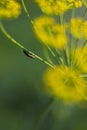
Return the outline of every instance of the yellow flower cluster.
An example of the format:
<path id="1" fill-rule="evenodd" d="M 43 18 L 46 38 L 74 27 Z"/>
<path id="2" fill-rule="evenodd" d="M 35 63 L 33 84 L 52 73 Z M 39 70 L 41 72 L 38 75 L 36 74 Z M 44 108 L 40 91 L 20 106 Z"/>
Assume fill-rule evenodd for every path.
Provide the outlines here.
<path id="1" fill-rule="evenodd" d="M 87 21 L 85 21 L 81 18 L 75 18 L 71 19 L 71 20 L 70 24 L 71 32 L 75 37 L 79 39 L 83 38 L 87 39 Z"/>
<path id="2" fill-rule="evenodd" d="M 51 94 L 55 97 L 60 97 L 63 101 L 68 102 L 78 102 L 83 100 L 83 99 L 87 100 L 87 80 L 87 48 L 85 45 L 87 42 L 87 21 L 85 20 L 85 16 L 87 12 L 87 4 L 86 0 L 39 0 L 35 0 L 46 15 L 40 17 L 35 19 L 33 22 L 33 28 L 36 35 L 42 43 L 43 43 L 49 47 L 53 48 L 52 47 L 57 51 L 54 54 L 58 61 L 56 65 L 55 62 L 53 68 L 48 68 L 44 75 L 44 80 L 46 87 Z M 78 18 L 73 17 L 73 9 L 78 8 L 83 7 L 83 4 L 85 8 L 86 8 L 82 17 L 76 17 Z M 66 23 L 66 19 L 64 19 L 64 17 L 69 9 L 72 9 L 72 13 L 70 18 Z M 59 15 L 57 16 L 54 15 Z"/>
<path id="3" fill-rule="evenodd" d="M 49 45 L 55 48 L 62 48 L 66 45 L 67 41 L 66 34 L 65 35 L 65 30 L 64 26 L 61 25 L 56 23 L 56 22 L 53 18 L 45 16 L 42 16 L 34 20 L 34 25 L 33 23 L 34 27 L 34 31 L 39 39 L 45 44 Z"/>
<path id="4" fill-rule="evenodd" d="M 51 17 L 46 16 L 42 16 L 40 17 L 35 19 L 33 23 L 34 27 L 33 25 L 34 31 L 37 36 L 42 42 L 43 43 L 47 45 L 49 45 L 55 48 L 59 48 L 60 49 L 64 48 L 67 43 L 69 38 L 68 37 L 66 34 L 66 33 L 69 29 L 70 32 L 75 38 L 80 39 L 82 38 L 87 39 L 87 21 L 83 21 L 83 19 L 81 18 L 72 18 L 70 21 L 70 23 L 67 23 L 63 25 L 56 23 L 55 19 Z"/>
<path id="5" fill-rule="evenodd" d="M 66 2 L 70 2 L 68 3 L 73 5 L 71 7 L 77 8 L 82 7 L 83 1 L 84 0 L 65 0 Z"/>
<path id="6" fill-rule="evenodd" d="M 16 0 L 0 0 L 0 18 L 17 18 L 19 16 L 20 12 L 20 5 L 17 1 L 16 3 Z"/>
<path id="7" fill-rule="evenodd" d="M 56 67 L 53 69 L 48 69 L 45 74 L 44 79 L 44 81 L 47 87 L 46 89 L 50 92 L 53 93 L 51 94 L 57 98 L 60 97 L 60 99 L 61 99 L 68 103 L 71 102 L 77 102 L 82 101 L 85 97 L 86 93 L 87 95 L 86 89 L 87 83 L 77 70 L 70 68 L 72 67 L 67 67 L 60 66 Z"/>
<path id="8" fill-rule="evenodd" d="M 75 53 L 73 58 L 73 51 L 72 54 L 73 59 L 72 62 L 72 66 L 66 66 L 66 65 L 64 66 L 60 65 L 53 68 L 52 69 L 48 68 L 44 75 L 44 81 L 46 88 L 47 89 L 49 93 L 51 93 L 54 97 L 62 99 L 63 101 L 68 103 L 73 102 L 79 102 L 85 99 L 86 101 L 87 99 L 87 80 L 86 82 L 87 78 L 87 47 L 79 47 L 81 48 L 77 48 L 74 53 Z"/>
<path id="9" fill-rule="evenodd" d="M 53 14 L 58 15 L 65 12 L 66 11 L 72 8 L 77 8 L 81 7 L 83 3 L 82 0 L 35 0 L 43 12 L 47 14 Z"/>

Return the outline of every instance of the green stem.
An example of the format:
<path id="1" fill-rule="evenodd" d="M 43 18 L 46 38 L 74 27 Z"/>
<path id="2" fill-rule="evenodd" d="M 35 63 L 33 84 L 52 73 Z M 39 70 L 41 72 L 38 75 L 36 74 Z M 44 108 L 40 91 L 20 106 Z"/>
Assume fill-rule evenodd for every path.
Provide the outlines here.
<path id="1" fill-rule="evenodd" d="M 3 25 L 1 21 L 0 24 L 0 28 L 4 35 L 11 41 L 12 41 L 12 43 L 16 45 L 24 51 L 25 50 L 26 51 L 36 59 L 44 63 L 53 68 L 53 64 L 52 66 L 49 62 L 45 61 L 45 60 L 34 53 L 30 51 L 18 42 L 13 38 L 12 37 L 12 36 L 8 34 Z"/>
<path id="2" fill-rule="evenodd" d="M 57 62 L 59 65 L 59 60 L 56 56 L 52 49 L 48 46 L 47 47 L 47 48 L 53 57 Z"/>
<path id="3" fill-rule="evenodd" d="M 82 19 L 85 19 L 87 12 L 87 8 L 86 8 L 84 13 L 82 17 Z M 85 47 L 87 44 L 87 40 L 83 43 L 82 47 Z"/>
<path id="4" fill-rule="evenodd" d="M 31 18 L 25 5 L 24 0 L 21 0 L 23 8 L 25 12 L 25 13 L 27 16 L 31 24 L 33 25 L 33 22 Z"/>
<path id="5" fill-rule="evenodd" d="M 67 65 L 69 65 L 69 57 L 68 46 L 66 45 L 63 50 L 64 55 L 65 57 L 64 56 L 66 64 Z"/>
<path id="6" fill-rule="evenodd" d="M 29 20 L 33 27 L 33 22 L 29 14 L 25 5 L 24 0 L 21 0 L 22 2 L 23 7 L 26 14 Z M 49 52 L 50 51 L 52 55 L 53 57 L 54 55 L 54 59 L 55 57 L 58 63 L 58 60 L 63 64 L 61 65 L 64 65 L 63 61 L 60 56 L 58 52 L 58 59 L 56 57 L 54 53 L 50 48 L 48 45 Z M 61 21 L 64 19 L 62 17 L 64 16 L 61 16 Z M 41 39 L 40 42 L 42 43 Z"/>
<path id="7" fill-rule="evenodd" d="M 72 47 L 73 43 L 73 41 L 72 34 L 70 34 L 70 45 L 69 54 L 69 58 L 70 66 L 72 66 L 72 53 L 73 47 L 72 49 L 73 45 Z M 71 20 L 74 16 L 75 14 L 75 9 L 72 9 L 71 16 Z M 71 26 L 70 28 L 70 33 L 71 31 Z"/>
<path id="8" fill-rule="evenodd" d="M 76 52 L 76 50 L 78 46 L 78 43 L 79 39 L 76 39 L 75 44 L 73 51 L 72 60 L 72 66 L 73 64 L 74 59 Z"/>
<path id="9" fill-rule="evenodd" d="M 87 8 L 86 8 L 84 13 L 82 17 L 84 19 L 85 19 L 87 12 Z M 83 43 L 82 47 L 85 47 L 87 44 L 87 40 Z"/>
<path id="10" fill-rule="evenodd" d="M 0 22 L 0 28 L 4 35 L 9 39 L 16 45 L 22 49 L 25 49 L 23 46 L 10 36 L 5 29 L 1 21 Z"/>
<path id="11" fill-rule="evenodd" d="M 82 17 L 82 19 L 85 19 L 87 12 L 87 8 L 86 8 Z"/>
<path id="12" fill-rule="evenodd" d="M 81 74 L 80 77 L 87 78 L 87 74 Z"/>
<path id="13" fill-rule="evenodd" d="M 64 32 L 66 35 L 65 26 L 66 17 L 65 13 L 63 14 L 61 14 L 60 17 L 60 23 L 63 27 L 64 25 Z M 66 44 L 63 50 L 63 52 L 66 64 L 68 65 L 69 64 L 68 61 L 68 51 L 67 46 Z M 64 65 L 64 62 L 62 58 L 60 58 L 61 63 Z M 59 55 L 59 54 L 58 53 L 58 55 Z"/>
<path id="14" fill-rule="evenodd" d="M 20 0 L 22 1 L 22 5 L 26 15 L 27 15 L 28 18 L 32 26 L 33 26 L 33 20 L 31 19 L 30 14 L 29 14 L 25 4 L 24 1 L 25 0 Z M 54 53 L 49 46 L 46 46 L 51 54 L 57 61 L 58 63 L 58 60 L 55 55 Z M 42 43 L 41 39 L 40 42 Z"/>
<path id="15" fill-rule="evenodd" d="M 54 99 L 52 98 L 48 103 L 46 107 L 41 113 L 35 123 L 32 130 L 39 130 L 40 127 L 43 122 L 44 122 L 45 118 L 52 107 L 53 103 L 54 103 Z"/>
<path id="16" fill-rule="evenodd" d="M 87 45 L 87 41 L 86 39 L 82 46 L 83 47 L 85 47 Z"/>
<path id="17" fill-rule="evenodd" d="M 64 25 L 64 14 L 59 15 L 60 19 L 59 17 L 59 23 L 62 25 Z"/>
<path id="18" fill-rule="evenodd" d="M 65 66 L 64 62 L 60 55 L 58 50 L 56 48 L 56 53 L 58 57 L 60 64 L 63 64 L 61 65 Z"/>

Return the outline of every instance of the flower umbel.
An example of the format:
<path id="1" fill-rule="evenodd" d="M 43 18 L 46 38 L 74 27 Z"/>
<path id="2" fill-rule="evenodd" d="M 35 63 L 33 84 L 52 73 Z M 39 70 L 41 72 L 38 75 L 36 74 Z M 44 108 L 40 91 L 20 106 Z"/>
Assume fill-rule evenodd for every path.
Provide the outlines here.
<path id="1" fill-rule="evenodd" d="M 16 3 L 16 0 L 0 0 L 0 18 L 17 18 L 19 16 L 20 12 L 20 5 L 17 1 Z"/>
<path id="2" fill-rule="evenodd" d="M 75 8 L 83 7 L 82 6 L 83 3 L 82 0 L 35 0 L 41 9 L 44 13 L 52 15 L 50 14 L 53 14 L 58 15 L 63 13 L 70 9 Z"/>
<path id="3" fill-rule="evenodd" d="M 73 34 L 76 38 L 80 39 L 83 38 L 87 39 L 87 21 L 85 21 L 81 18 L 74 18 L 72 20 L 71 18 L 70 24 L 71 30 L 72 36 Z"/>
<path id="4" fill-rule="evenodd" d="M 57 24 L 55 20 L 51 17 L 43 16 L 40 17 L 34 20 L 33 27 L 34 27 L 34 31 L 39 39 L 45 44 L 51 46 L 55 48 L 64 48 L 67 42 L 67 38 L 65 32 L 65 26 L 63 25 Z"/>
<path id="5" fill-rule="evenodd" d="M 86 89 L 87 84 L 85 80 L 83 80 L 85 79 L 81 77 L 79 71 L 76 70 L 69 67 L 58 66 L 53 69 L 48 69 L 45 74 L 44 77 L 44 81 L 46 86 L 47 86 L 46 90 L 47 88 L 49 92 L 53 94 L 53 96 L 57 98 L 57 97 L 61 97 L 59 98 L 62 99 L 66 102 L 73 102 L 82 101 L 84 98 L 84 96 L 82 95 L 86 94 L 87 88 Z"/>

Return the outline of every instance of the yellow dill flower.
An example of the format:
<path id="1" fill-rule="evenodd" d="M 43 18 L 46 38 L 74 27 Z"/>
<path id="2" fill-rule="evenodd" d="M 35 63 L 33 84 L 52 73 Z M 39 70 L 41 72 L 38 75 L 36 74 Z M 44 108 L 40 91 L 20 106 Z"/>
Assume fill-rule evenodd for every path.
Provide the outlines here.
<path id="1" fill-rule="evenodd" d="M 62 13 L 63 13 L 69 9 L 73 8 L 77 8 L 81 7 L 83 3 L 82 0 L 35 0 L 44 13 L 49 14 L 53 14 L 58 15 Z"/>
<path id="2" fill-rule="evenodd" d="M 66 11 L 67 9 L 67 5 L 63 2 L 59 0 L 35 0 L 38 4 L 44 13 L 49 14 L 56 14 L 57 15 L 62 13 Z"/>
<path id="3" fill-rule="evenodd" d="M 16 0 L 0 0 L 0 18 L 15 18 L 19 16 L 20 12 L 20 5 L 17 1 L 16 3 Z"/>
<path id="4" fill-rule="evenodd" d="M 76 8 L 82 7 L 82 1 L 80 0 L 76 1 L 75 0 L 75 4 L 74 2 Z"/>
<path id="5" fill-rule="evenodd" d="M 74 56 L 73 63 L 74 67 L 80 71 L 80 72 L 87 73 L 87 47 L 82 47 L 84 48 L 79 48 L 75 50 L 75 55 Z"/>
<path id="6" fill-rule="evenodd" d="M 49 89 L 48 90 L 53 96 L 57 98 L 58 97 L 66 102 L 78 102 L 83 100 L 85 96 L 84 96 L 86 93 L 86 85 L 87 85 L 85 80 L 80 76 L 80 73 L 73 69 L 72 69 L 69 67 L 57 66 L 59 67 L 55 67 L 54 69 L 48 69 L 45 74 L 44 77 L 44 81 L 46 86 L 48 87 L 45 89 Z"/>
<path id="7" fill-rule="evenodd" d="M 73 20 L 72 18 L 70 24 L 71 32 L 75 37 L 79 39 L 83 38 L 87 38 L 87 21 L 83 21 L 83 19 L 81 18 L 75 18 L 77 19 L 73 18 Z"/>
<path id="8" fill-rule="evenodd" d="M 64 26 L 57 24 L 53 18 L 45 16 L 41 16 L 41 17 L 35 19 L 34 21 L 33 28 L 34 26 L 34 31 L 39 39 L 45 44 L 49 45 L 56 48 L 63 48 L 67 42 L 67 39 L 65 34 L 65 30 Z"/>
<path id="9" fill-rule="evenodd" d="M 83 0 L 64 0 L 70 3 L 69 4 L 71 3 L 72 5 L 72 7 L 77 8 L 82 7 L 83 3 Z"/>

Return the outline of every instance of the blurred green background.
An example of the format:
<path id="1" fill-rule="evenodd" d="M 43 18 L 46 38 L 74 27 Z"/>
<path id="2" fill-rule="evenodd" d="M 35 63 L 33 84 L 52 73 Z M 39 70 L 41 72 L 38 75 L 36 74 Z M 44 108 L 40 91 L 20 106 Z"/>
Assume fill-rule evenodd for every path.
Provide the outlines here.
<path id="1" fill-rule="evenodd" d="M 50 99 L 50 98 L 44 90 L 44 86 L 42 80 L 42 76 L 47 67 L 46 65 L 36 60 L 32 59 L 30 59 L 24 55 L 21 49 L 16 46 L 3 35 L 1 31 L 0 32 L 0 130 L 32 130 L 33 127 L 40 114 L 46 107 Z M 61 101 L 55 101 L 53 104 L 51 109 L 41 124 L 38 130 L 87 130 L 87 103 L 85 103 L 78 105 L 73 105 L 73 104 L 68 106 L 61 103 Z M 4 25 L 7 30 L 13 37 L 27 48 L 30 50 L 43 57 L 43 50 L 42 46 L 38 41 L 36 37 L 34 36 L 31 25 L 28 20 L 25 14 L 22 9 L 22 13 L 19 18 L 14 20 L 3 20 Z M 41 14 L 40 10 L 35 3 L 31 0 L 26 0 L 25 2 L 29 12 L 32 18 L 33 19 Z"/>

